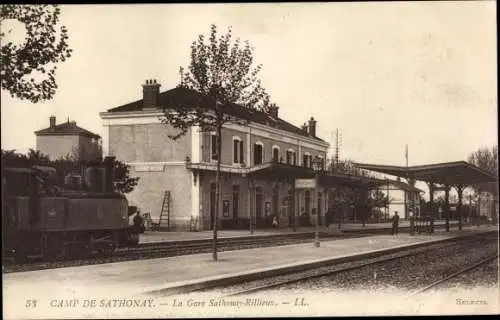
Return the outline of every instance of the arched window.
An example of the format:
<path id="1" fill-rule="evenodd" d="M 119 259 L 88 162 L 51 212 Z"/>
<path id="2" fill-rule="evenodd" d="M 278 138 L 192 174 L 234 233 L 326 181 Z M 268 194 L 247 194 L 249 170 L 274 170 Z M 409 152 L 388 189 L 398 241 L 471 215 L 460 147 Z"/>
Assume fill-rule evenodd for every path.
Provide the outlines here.
<path id="1" fill-rule="evenodd" d="M 286 153 L 286 163 L 292 165 L 296 165 L 296 159 L 295 150 L 291 149 L 288 149 Z"/>
<path id="2" fill-rule="evenodd" d="M 264 156 L 263 143 L 261 142 L 256 142 L 254 145 L 254 165 L 262 164 L 264 160 Z"/>
<path id="3" fill-rule="evenodd" d="M 273 162 L 279 162 L 279 152 L 280 150 L 278 146 L 273 146 L 272 149 L 272 158 Z"/>
<path id="4" fill-rule="evenodd" d="M 312 157 L 310 153 L 309 152 L 305 152 L 303 155 L 303 159 L 302 166 L 305 167 L 311 167 L 311 163 Z"/>

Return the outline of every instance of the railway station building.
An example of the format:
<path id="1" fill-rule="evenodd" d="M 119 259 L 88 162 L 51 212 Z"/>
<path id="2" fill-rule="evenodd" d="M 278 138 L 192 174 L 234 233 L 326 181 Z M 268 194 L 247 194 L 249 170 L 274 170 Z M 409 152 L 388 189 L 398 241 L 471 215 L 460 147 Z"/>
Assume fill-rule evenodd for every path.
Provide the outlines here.
<path id="1" fill-rule="evenodd" d="M 356 177 L 322 173 L 319 177 L 312 169 L 312 161 L 320 159 L 323 171 L 325 169 L 328 143 L 317 136 L 317 122 L 312 116 L 300 128 L 280 118 L 276 106 L 270 113 L 252 112 L 234 104 L 230 109 L 234 117 L 247 120 L 245 124 L 225 124 L 222 131 L 221 182 L 221 197 L 219 215 L 219 228 L 224 229 L 248 228 L 251 222 L 256 227 L 270 227 L 273 219 L 277 218 L 280 227 L 289 227 L 294 224 L 299 213 L 306 214 L 313 224 L 318 216 L 322 224 L 329 199 L 329 188 L 336 183 L 364 187 L 377 182 Z M 174 141 L 167 136 L 178 134 L 177 130 L 160 122 L 160 118 L 163 114 L 162 108 L 190 107 L 206 98 L 196 92 L 182 88 L 176 88 L 160 93 L 160 84 L 153 80 L 147 80 L 143 87 L 143 98 L 99 113 L 105 127 L 103 145 L 108 154 L 132 166 L 131 175 L 141 178 L 134 191 L 127 195 L 130 205 L 136 205 L 143 213 L 148 213 L 154 218 L 162 217 L 161 225 L 173 230 L 206 230 L 211 228 L 215 213 L 216 145 L 215 133 L 201 131 L 196 127 L 191 127 L 185 135 Z M 314 190 L 306 189 L 296 189 L 296 179 L 316 177 L 321 187 Z"/>

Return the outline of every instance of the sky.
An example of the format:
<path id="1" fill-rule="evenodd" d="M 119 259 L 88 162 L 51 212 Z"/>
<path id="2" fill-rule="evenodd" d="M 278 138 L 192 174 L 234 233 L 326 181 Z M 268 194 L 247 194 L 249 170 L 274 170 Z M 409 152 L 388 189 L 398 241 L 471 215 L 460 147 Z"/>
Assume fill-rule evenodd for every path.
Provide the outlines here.
<path id="1" fill-rule="evenodd" d="M 7 92 L 1 91 L 1 149 L 15 149 L 22 152 L 35 147 L 35 131 L 49 126 L 49 115 L 55 115 L 58 123 L 68 119 L 76 121 L 78 125 L 103 136 L 103 128 L 99 112 L 142 98 L 142 84 L 148 79 L 155 79 L 162 84 L 161 91 L 172 89 L 179 81 L 179 67 L 188 65 L 191 44 L 199 34 L 208 34 L 212 22 L 223 32 L 231 25 L 234 36 L 250 42 L 255 49 L 254 61 L 262 66 L 260 80 L 279 108 L 280 117 L 299 126 L 312 116 L 318 120 L 318 136 L 334 144 L 334 132 L 338 127 L 342 138 L 340 158 L 370 163 L 405 165 L 404 146 L 408 144 L 410 165 L 466 160 L 468 154 L 483 146 L 497 145 L 496 5 L 494 1 L 447 2 L 386 2 L 239 4 L 78 5 L 61 6 L 61 21 L 67 28 L 73 54 L 70 59 L 59 64 L 56 75 L 58 90 L 53 100 L 37 104 L 11 98 Z"/>

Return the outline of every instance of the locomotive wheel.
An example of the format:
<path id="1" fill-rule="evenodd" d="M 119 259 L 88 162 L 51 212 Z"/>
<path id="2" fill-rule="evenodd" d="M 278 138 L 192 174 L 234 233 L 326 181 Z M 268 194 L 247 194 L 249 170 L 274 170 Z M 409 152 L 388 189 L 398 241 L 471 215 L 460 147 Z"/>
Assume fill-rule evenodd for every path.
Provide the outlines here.
<path id="1" fill-rule="evenodd" d="M 116 245 L 113 243 L 99 243 L 101 244 L 97 244 L 96 247 L 99 253 L 103 255 L 111 255 L 116 249 Z"/>
<path id="2" fill-rule="evenodd" d="M 27 262 L 28 262 L 28 256 L 26 252 L 21 248 L 20 248 L 14 252 L 14 259 L 17 264 L 23 264 Z"/>
<path id="3" fill-rule="evenodd" d="M 66 249 L 63 242 L 59 236 L 55 235 L 45 234 L 42 238 L 42 255 L 44 259 L 49 260 L 56 260 L 63 259 L 66 255 Z"/>
<path id="4" fill-rule="evenodd" d="M 76 243 L 78 244 L 72 244 L 69 246 L 67 248 L 65 256 L 68 258 L 73 259 L 78 259 L 84 257 L 86 252 L 88 252 L 87 248 L 84 244 L 80 244 Z"/>
<path id="5" fill-rule="evenodd" d="M 139 234 L 137 233 L 130 233 L 129 236 L 129 244 L 132 245 L 137 245 L 139 242 Z"/>

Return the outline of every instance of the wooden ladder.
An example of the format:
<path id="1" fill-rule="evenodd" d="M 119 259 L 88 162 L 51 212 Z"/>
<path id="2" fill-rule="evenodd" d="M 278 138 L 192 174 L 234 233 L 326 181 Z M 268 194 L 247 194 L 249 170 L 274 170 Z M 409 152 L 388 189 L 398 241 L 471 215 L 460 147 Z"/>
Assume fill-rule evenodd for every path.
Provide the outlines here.
<path id="1" fill-rule="evenodd" d="M 171 199 L 171 195 L 170 191 L 165 191 L 164 194 L 163 202 L 162 203 L 162 207 L 158 223 L 158 228 L 162 226 L 162 222 L 166 222 L 168 230 L 170 227 L 170 215 Z"/>

